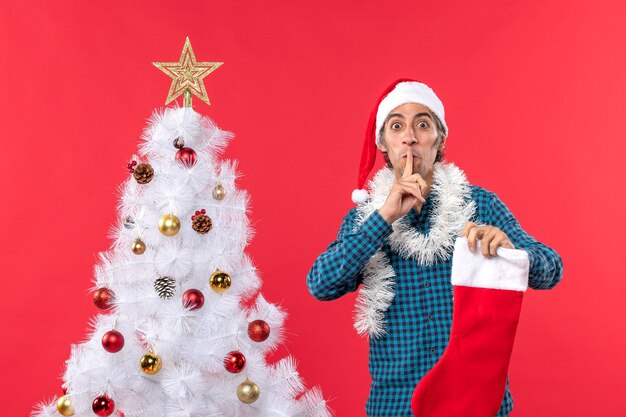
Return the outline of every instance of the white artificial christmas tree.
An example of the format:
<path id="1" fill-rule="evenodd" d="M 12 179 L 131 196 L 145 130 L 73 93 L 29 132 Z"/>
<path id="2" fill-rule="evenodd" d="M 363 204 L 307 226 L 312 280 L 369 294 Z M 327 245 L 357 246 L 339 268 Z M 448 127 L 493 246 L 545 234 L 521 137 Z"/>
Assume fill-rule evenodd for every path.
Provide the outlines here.
<path id="1" fill-rule="evenodd" d="M 184 93 L 185 107 L 168 107 L 153 114 L 143 135 L 138 154 L 129 165 L 131 174 L 120 189 L 119 222 L 112 230 L 113 243 L 109 251 L 101 253 L 95 269 L 94 302 L 105 311 L 93 319 L 91 332 L 85 343 L 73 345 L 63 378 L 65 395 L 48 403 L 40 404 L 32 414 L 37 417 L 79 416 L 172 417 L 252 416 L 329 416 L 330 412 L 317 387 L 306 392 L 293 358 L 287 357 L 274 364 L 267 364 L 265 357 L 283 341 L 284 311 L 266 301 L 258 292 L 262 282 L 244 249 L 254 235 L 247 217 L 248 195 L 236 187 L 236 163 L 219 160 L 219 155 L 233 136 L 191 108 L 191 93 L 207 99 L 201 79 L 222 63 L 196 63 L 188 38 L 179 63 L 180 68 L 201 68 L 196 79 L 174 79 L 169 98 Z M 215 64 L 211 70 L 202 74 L 202 64 Z"/>

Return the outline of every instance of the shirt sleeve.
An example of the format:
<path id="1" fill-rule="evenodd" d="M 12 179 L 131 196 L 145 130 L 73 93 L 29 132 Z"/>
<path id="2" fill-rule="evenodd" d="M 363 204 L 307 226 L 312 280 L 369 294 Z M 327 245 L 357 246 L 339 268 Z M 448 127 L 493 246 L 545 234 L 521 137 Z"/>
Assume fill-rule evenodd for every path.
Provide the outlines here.
<path id="1" fill-rule="evenodd" d="M 528 253 L 530 266 L 529 275 L 529 287 L 536 289 L 551 289 L 555 287 L 562 278 L 563 272 L 563 264 L 560 255 L 553 249 L 538 241 L 521 228 L 520 224 L 508 208 L 495 193 L 491 193 L 492 195 L 490 206 L 489 215 L 493 225 L 502 230 L 512 242 L 516 249 L 523 249 Z"/>
<path id="2" fill-rule="evenodd" d="M 354 207 L 344 218 L 337 237 L 315 261 L 307 276 L 307 286 L 310 292 L 315 298 L 324 301 L 337 299 L 347 293 L 355 291 L 362 281 L 362 270 L 371 257 L 379 250 L 393 229 L 376 210 L 359 226 L 355 228 L 357 212 Z"/>

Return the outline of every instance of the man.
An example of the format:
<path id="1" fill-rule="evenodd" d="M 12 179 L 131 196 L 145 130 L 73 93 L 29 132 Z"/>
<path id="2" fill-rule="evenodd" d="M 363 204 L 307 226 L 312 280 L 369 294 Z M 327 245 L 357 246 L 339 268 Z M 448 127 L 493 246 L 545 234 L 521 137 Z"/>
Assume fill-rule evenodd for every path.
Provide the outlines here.
<path id="1" fill-rule="evenodd" d="M 308 291 L 319 300 L 333 300 L 364 285 L 357 299 L 356 329 L 362 333 L 368 333 L 370 349 L 369 362 L 372 384 L 366 407 L 368 417 L 411 416 L 411 395 L 416 385 L 435 364 L 447 346 L 452 321 L 453 293 L 450 281 L 454 244 L 457 237 L 466 236 L 470 252 L 479 246 L 484 258 L 496 257 L 498 247 L 527 251 L 529 264 L 528 285 L 534 289 L 551 289 L 561 280 L 563 268 L 560 256 L 553 250 L 526 233 L 506 206 L 493 192 L 468 183 L 463 172 L 453 164 L 442 162 L 448 134 L 443 105 L 432 89 L 414 80 L 400 79 L 386 89 L 371 114 L 362 154 L 358 188 L 352 195 L 358 206 L 350 210 L 343 220 L 337 238 L 316 260 L 307 276 Z M 374 162 L 377 149 L 382 152 L 387 164 L 370 181 L 370 195 L 362 188 Z M 513 406 L 507 378 L 502 404 L 496 416 L 508 416 Z"/>

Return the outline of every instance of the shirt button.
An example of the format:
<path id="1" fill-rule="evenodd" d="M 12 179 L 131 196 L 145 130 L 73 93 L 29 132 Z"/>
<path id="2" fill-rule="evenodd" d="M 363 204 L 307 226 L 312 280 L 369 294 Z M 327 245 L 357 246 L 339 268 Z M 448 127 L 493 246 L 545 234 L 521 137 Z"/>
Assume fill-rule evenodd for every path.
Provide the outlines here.
<path id="1" fill-rule="evenodd" d="M 430 283 L 428 282 L 426 282 L 422 285 L 425 287 L 429 287 L 430 285 Z"/>
<path id="2" fill-rule="evenodd" d="M 434 355 L 436 353 L 436 349 L 435 348 L 431 348 L 430 351 L 430 353 Z"/>
<path id="3" fill-rule="evenodd" d="M 427 317 L 428 320 L 432 320 L 433 319 L 433 315 L 432 314 L 428 314 Z"/>

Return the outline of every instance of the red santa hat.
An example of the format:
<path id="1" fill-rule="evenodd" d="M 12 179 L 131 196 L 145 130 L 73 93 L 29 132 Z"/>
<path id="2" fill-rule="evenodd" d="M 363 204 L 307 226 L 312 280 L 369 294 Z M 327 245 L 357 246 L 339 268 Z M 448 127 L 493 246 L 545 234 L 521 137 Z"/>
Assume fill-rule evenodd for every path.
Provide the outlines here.
<path id="1" fill-rule="evenodd" d="M 422 104 L 427 107 L 438 117 L 442 124 L 444 132 L 447 136 L 448 129 L 444 119 L 445 114 L 443 105 L 432 89 L 425 84 L 412 79 L 400 78 L 387 87 L 378 100 L 370 115 L 368 123 L 362 150 L 357 187 L 352 193 L 352 200 L 356 205 L 368 200 L 368 192 L 363 188 L 366 180 L 374 165 L 377 151 L 377 146 L 380 142 L 379 133 L 387 117 L 393 109 L 403 104 L 410 103 Z"/>

